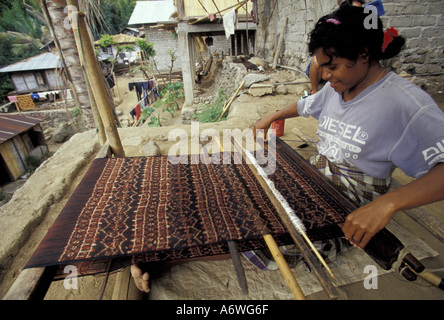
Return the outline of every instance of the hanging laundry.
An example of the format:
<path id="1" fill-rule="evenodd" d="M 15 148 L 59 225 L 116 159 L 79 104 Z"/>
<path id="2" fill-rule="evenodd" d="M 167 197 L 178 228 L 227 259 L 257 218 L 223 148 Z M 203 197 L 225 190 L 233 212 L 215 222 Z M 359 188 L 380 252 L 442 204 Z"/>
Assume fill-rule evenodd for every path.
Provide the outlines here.
<path id="1" fill-rule="evenodd" d="M 35 93 L 32 93 L 34 94 L 31 94 L 31 98 L 34 100 L 39 100 L 40 96 L 39 98 L 39 94 Z"/>
<path id="2" fill-rule="evenodd" d="M 141 109 L 139 104 L 138 104 L 130 111 L 130 116 L 131 114 L 132 118 L 136 120 L 136 121 L 139 120 L 139 119 L 141 115 Z"/>
<path id="3" fill-rule="evenodd" d="M 237 20 L 236 10 L 233 9 L 233 10 L 226 14 L 223 18 L 223 24 L 225 32 L 226 38 L 229 39 L 232 34 L 235 34 L 235 32 Z"/>
<path id="4" fill-rule="evenodd" d="M 142 99 L 143 91 L 143 83 L 141 82 L 136 82 L 135 85 L 136 93 L 138 101 L 140 101 Z"/>
<path id="5" fill-rule="evenodd" d="M 115 86 L 115 82 L 114 75 L 113 74 L 109 75 L 106 79 L 106 80 L 110 88 L 113 88 Z"/>

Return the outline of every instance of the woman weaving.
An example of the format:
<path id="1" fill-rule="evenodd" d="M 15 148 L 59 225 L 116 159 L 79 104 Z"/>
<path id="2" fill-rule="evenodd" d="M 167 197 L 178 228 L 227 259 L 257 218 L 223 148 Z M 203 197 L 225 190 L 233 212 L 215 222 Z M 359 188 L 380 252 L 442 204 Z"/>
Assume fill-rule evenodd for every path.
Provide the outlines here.
<path id="1" fill-rule="evenodd" d="M 299 116 L 312 116 L 318 120 L 318 154 L 309 161 L 359 205 L 359 209 L 349 215 L 343 227 L 344 236 L 356 246 L 363 248 L 376 233 L 387 225 L 395 212 L 420 206 L 444 199 L 444 114 L 429 95 L 408 81 L 391 72 L 385 71 L 378 61 L 396 56 L 404 44 L 404 39 L 398 36 L 396 30 L 390 29 L 383 33 L 382 21 L 378 17 L 378 29 L 365 28 L 365 20 L 368 16 L 361 7 L 345 7 L 320 19 L 311 33 L 308 47 L 311 55 L 315 55 L 322 68 L 323 79 L 329 82 L 322 90 L 279 111 L 264 117 L 256 123 L 254 129 L 267 131 L 273 121 Z M 390 176 L 397 166 L 416 180 L 394 191 L 387 192 L 390 182 Z"/>
<path id="2" fill-rule="evenodd" d="M 384 34 L 381 21 L 378 17 L 378 29 L 366 29 L 364 23 L 367 16 L 362 8 L 347 6 L 320 19 L 310 35 L 309 51 L 321 65 L 323 79 L 330 82 L 322 90 L 279 111 L 266 116 L 255 124 L 254 131 L 263 130 L 265 135 L 273 121 L 299 116 L 312 116 L 319 120 L 318 133 L 318 154 L 309 161 L 361 207 L 349 215 L 343 228 L 344 236 L 356 246 L 363 248 L 375 234 L 386 226 L 395 212 L 416 207 L 444 199 L 444 114 L 428 94 L 394 73 L 385 71 L 378 61 L 396 56 L 404 44 L 404 40 L 393 29 Z M 418 179 L 394 191 L 388 192 L 391 174 L 397 166 L 409 175 Z M 139 289 L 149 293 L 149 275 L 133 264 L 132 274 Z"/>

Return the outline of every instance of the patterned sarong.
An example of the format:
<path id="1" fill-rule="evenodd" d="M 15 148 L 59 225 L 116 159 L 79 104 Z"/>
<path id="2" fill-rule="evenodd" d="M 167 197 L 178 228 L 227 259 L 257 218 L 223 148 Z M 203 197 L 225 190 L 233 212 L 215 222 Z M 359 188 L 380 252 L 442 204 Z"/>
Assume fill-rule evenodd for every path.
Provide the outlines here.
<path id="1" fill-rule="evenodd" d="M 359 206 L 367 204 L 379 196 L 387 192 L 391 182 L 391 178 L 384 179 L 372 177 L 363 173 L 357 169 L 350 166 L 335 164 L 331 162 L 324 156 L 317 154 L 310 159 L 310 163 L 326 177 L 333 182 L 333 184 Z"/>

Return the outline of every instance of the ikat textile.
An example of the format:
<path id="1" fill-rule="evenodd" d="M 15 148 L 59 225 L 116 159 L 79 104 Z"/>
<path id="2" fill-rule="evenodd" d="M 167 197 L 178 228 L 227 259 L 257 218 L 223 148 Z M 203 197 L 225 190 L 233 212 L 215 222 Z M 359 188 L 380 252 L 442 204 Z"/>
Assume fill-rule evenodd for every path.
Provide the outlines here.
<path id="1" fill-rule="evenodd" d="M 194 155 L 187 156 L 189 164 L 172 164 L 167 156 L 95 159 L 52 227 L 26 266 L 36 267 L 147 254 L 168 257 L 183 256 L 195 252 L 194 256 L 227 253 L 221 249 L 230 240 L 234 240 L 242 251 L 250 248 L 243 243 L 250 241 L 256 249 L 265 228 L 272 234 L 283 241 L 291 241 L 279 216 L 249 167 L 237 153 L 227 152 L 221 154 L 223 161 L 219 164 L 197 162 Z M 324 187 L 325 181 L 319 178 L 317 171 L 306 165 L 302 158 L 297 158 L 278 144 L 276 170 L 270 177 L 306 226 L 308 235 L 315 240 L 340 235 L 340 228 L 336 225 L 342 222 L 349 211 Z"/>

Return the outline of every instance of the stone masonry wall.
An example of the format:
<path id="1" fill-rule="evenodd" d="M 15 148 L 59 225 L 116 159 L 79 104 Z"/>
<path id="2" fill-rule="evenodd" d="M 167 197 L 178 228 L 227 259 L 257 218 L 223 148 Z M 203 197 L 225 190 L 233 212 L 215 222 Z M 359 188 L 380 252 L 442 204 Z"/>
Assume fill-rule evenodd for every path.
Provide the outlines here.
<path id="1" fill-rule="evenodd" d="M 181 69 L 181 61 L 179 52 L 178 47 L 178 40 L 174 38 L 172 33 L 160 30 L 146 26 L 146 41 L 149 43 L 154 43 L 154 49 L 156 52 L 155 59 L 158 65 L 158 69 L 162 71 L 170 69 L 171 63 L 171 58 L 169 54 L 168 55 L 168 50 L 176 50 L 176 54 L 177 58 L 174 62 L 174 69 Z"/>
<path id="2" fill-rule="evenodd" d="M 444 72 L 444 35 L 442 31 L 444 26 L 444 0 L 406 0 L 402 1 L 390 0 L 382 0 L 386 13 L 382 18 L 385 28 L 394 27 L 398 29 L 401 35 L 406 38 L 406 47 L 397 57 L 384 62 L 385 66 L 390 67 L 398 73 L 405 71 L 412 74 L 431 74 Z M 329 13 L 338 8 L 338 0 L 308 0 L 304 1 L 284 0 L 257 0 L 258 6 L 259 23 L 256 35 L 256 55 L 272 62 L 280 35 L 283 18 L 287 17 L 288 21 L 285 33 L 284 42 L 278 63 L 285 66 L 295 67 L 304 72 L 310 59 L 307 50 L 308 33 L 312 30 L 317 20 L 324 15 Z"/>

